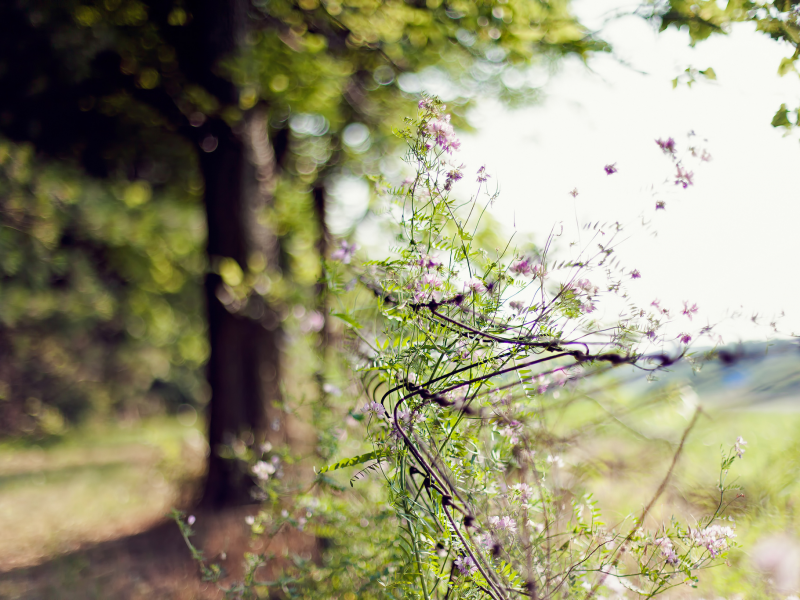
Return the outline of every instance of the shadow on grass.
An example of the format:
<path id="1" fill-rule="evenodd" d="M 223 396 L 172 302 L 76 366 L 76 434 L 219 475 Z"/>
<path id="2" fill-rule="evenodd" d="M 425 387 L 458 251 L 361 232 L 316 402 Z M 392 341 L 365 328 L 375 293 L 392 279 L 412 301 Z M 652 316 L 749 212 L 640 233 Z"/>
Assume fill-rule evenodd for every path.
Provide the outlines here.
<path id="1" fill-rule="evenodd" d="M 77 550 L 48 560 L 36 566 L 4 571 L 0 564 L 0 597 L 4 600 L 58 600 L 111 599 L 118 600 L 149 599 L 214 599 L 223 597 L 214 585 L 203 582 L 176 525 L 170 521 L 158 524 L 143 532 L 113 540 L 85 546 Z M 240 576 L 240 561 L 250 542 L 249 533 L 244 523 L 244 517 L 255 512 L 257 507 L 244 507 L 217 514 L 195 513 L 197 537 L 193 540 L 205 550 L 208 558 L 218 563 L 233 577 Z"/>

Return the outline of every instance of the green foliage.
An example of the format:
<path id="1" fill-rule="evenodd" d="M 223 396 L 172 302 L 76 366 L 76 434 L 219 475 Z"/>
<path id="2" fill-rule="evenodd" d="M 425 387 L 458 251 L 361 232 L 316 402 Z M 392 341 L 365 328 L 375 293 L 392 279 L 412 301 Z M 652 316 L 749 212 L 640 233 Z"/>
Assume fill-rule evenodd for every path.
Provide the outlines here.
<path id="1" fill-rule="evenodd" d="M 200 370 L 208 351 L 204 333 L 203 309 L 198 287 L 205 267 L 201 252 L 204 236 L 202 213 L 197 198 L 174 186 L 151 186 L 146 180 L 94 183 L 67 166 L 46 165 L 35 159 L 31 147 L 0 143 L 0 333 L 2 352 L 0 379 L 2 426 L 5 433 L 19 431 L 58 435 L 70 423 L 90 414 L 109 416 L 120 411 L 144 414 L 165 406 L 174 411 L 180 403 L 201 404 L 205 398 Z"/>

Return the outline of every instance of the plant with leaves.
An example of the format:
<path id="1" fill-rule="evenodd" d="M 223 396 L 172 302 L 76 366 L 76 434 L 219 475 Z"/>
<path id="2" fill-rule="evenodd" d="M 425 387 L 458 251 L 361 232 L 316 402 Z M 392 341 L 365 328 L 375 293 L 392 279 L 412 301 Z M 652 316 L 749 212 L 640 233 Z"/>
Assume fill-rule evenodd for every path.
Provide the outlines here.
<path id="1" fill-rule="evenodd" d="M 463 167 L 452 159 L 460 144 L 439 99 L 426 96 L 419 104 L 419 114 L 396 133 L 409 144 L 405 159 L 413 171 L 399 186 L 380 184 L 396 218 L 395 247 L 388 258 L 352 268 L 352 245 L 339 255 L 341 266 L 330 265 L 330 285 L 335 288 L 352 276 L 378 301 L 378 318 L 369 322 L 364 313 L 341 311 L 341 319 L 348 325 L 350 354 L 359 362 L 367 401 L 359 410 L 372 450 L 320 469 L 314 488 L 293 504 L 318 507 L 326 489 L 337 486 L 328 473 L 357 466 L 351 485 L 369 478 L 382 480 L 381 521 L 395 527 L 394 532 L 380 529 L 380 536 L 394 536 L 388 547 L 371 550 L 390 562 L 388 569 L 353 577 L 358 586 L 379 582 L 387 597 L 441 598 L 594 597 L 603 588 L 625 587 L 648 598 L 678 584 L 696 582 L 696 572 L 719 562 L 732 545 L 733 530 L 718 524 L 732 490 L 720 476 L 720 505 L 712 515 L 688 527 L 678 522 L 652 528 L 648 519 L 667 486 L 689 435 L 702 413 L 697 410 L 675 448 L 673 460 L 663 480 L 641 513 L 613 526 L 605 524 L 592 497 L 567 480 L 570 449 L 579 437 L 590 435 L 597 423 L 586 422 L 569 434 L 559 430 L 558 419 L 584 387 L 614 367 L 627 364 L 651 372 L 665 367 L 682 357 L 666 351 L 644 351 L 661 342 L 659 312 L 632 311 L 612 325 L 604 325 L 592 317 L 604 296 L 588 277 L 603 267 L 611 295 L 625 293 L 609 264 L 619 227 L 600 228 L 594 234 L 598 249 L 592 255 L 582 249 L 574 259 L 559 262 L 552 259 L 552 236 L 542 250 L 517 253 L 508 248 L 491 253 L 477 244 L 482 216 L 497 196 L 483 167 L 474 176 L 479 191 L 465 200 L 454 193 L 455 183 L 465 177 Z M 267 511 L 252 523 L 261 533 L 269 522 L 274 534 L 290 520 L 297 528 L 331 526 L 331 512 L 309 510 L 300 522 L 290 509 L 278 520 Z M 263 472 L 262 491 L 268 506 L 285 506 L 272 475 L 274 460 L 261 458 L 251 468 Z M 721 464 L 724 473 L 742 453 L 741 440 Z M 317 578 L 331 566 L 310 565 Z M 293 580 L 302 596 L 302 568 Z M 359 519 L 351 510 L 344 519 Z M 346 558 L 354 551 L 340 548 Z"/>

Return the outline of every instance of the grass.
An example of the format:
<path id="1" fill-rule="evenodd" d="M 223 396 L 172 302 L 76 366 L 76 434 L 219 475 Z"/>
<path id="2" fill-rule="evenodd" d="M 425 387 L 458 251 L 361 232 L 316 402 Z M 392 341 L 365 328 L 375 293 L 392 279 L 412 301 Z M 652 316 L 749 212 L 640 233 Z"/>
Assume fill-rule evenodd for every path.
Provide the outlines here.
<path id="1" fill-rule="evenodd" d="M 159 521 L 172 506 L 184 500 L 181 496 L 187 481 L 201 474 L 206 444 L 197 428 L 183 426 L 175 419 L 164 417 L 127 427 L 110 424 L 75 429 L 61 438 L 40 446 L 11 441 L 0 445 L 0 536 L 0 569 L 5 570 L 33 565 L 53 556 L 74 550 L 82 546 L 138 532 Z"/>
<path id="2" fill-rule="evenodd" d="M 202 587 L 174 526 L 155 527 L 172 506 L 185 502 L 186 483 L 199 477 L 207 448 L 198 427 L 181 425 L 176 419 L 164 417 L 128 426 L 105 424 L 74 430 L 46 445 L 37 446 L 18 442 L 0 443 L 0 571 L 15 575 L 0 579 L 0 598 L 18 599 L 147 598 L 213 598 L 213 591 Z M 703 572 L 698 590 L 683 586 L 670 593 L 672 598 L 787 598 L 800 589 L 800 524 L 795 511 L 800 501 L 800 412 L 787 403 L 780 406 L 761 404 L 751 409 L 725 409 L 719 404 L 710 404 L 690 436 L 671 483 L 647 523 L 651 528 L 675 515 L 691 523 L 712 511 L 718 497 L 716 489 L 721 446 L 727 450 L 740 435 L 748 441 L 747 452 L 730 473 L 745 495 L 730 506 L 741 547 L 730 553 L 729 566 Z M 640 511 L 666 474 L 677 441 L 691 414 L 691 407 L 682 403 L 680 389 L 672 402 L 646 411 L 627 413 L 615 425 L 572 445 L 565 456 L 569 465 L 561 476 L 594 492 L 610 525 Z M 207 524 L 208 530 L 197 539 L 209 557 L 229 554 L 230 569 L 235 567 L 248 543 L 241 513 L 217 520 L 198 516 L 198 524 Z M 625 390 L 607 390 L 596 398 L 604 402 L 616 394 L 616 406 L 641 402 L 638 390 L 625 399 Z M 565 429 L 593 416 L 584 405 L 576 405 L 574 414 L 565 416 Z M 128 536 L 145 531 L 157 532 L 144 541 Z M 175 560 L 164 558 L 167 546 Z"/>

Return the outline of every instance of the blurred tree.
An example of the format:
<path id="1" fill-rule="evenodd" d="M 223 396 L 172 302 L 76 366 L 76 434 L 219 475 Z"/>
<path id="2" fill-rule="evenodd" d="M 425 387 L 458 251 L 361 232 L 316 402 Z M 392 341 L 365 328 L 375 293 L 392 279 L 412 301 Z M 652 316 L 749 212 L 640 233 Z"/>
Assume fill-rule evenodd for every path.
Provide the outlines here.
<path id="1" fill-rule="evenodd" d="M 783 76 L 791 73 L 800 76 L 796 64 L 800 56 L 800 0 L 755 1 L 751 0 L 729 0 L 722 2 L 715 0 L 647 0 L 637 9 L 637 13 L 656 22 L 661 32 L 670 28 L 688 31 L 692 46 L 715 35 L 726 35 L 736 23 L 753 22 L 758 30 L 791 49 L 789 55 L 782 59 L 776 68 L 778 75 Z M 777 110 L 771 122 L 773 127 L 784 127 L 787 131 L 800 125 L 800 105 L 791 110 L 783 103 Z M 698 72 L 712 79 L 716 77 L 713 68 Z"/>
<path id="2" fill-rule="evenodd" d="M 338 176 L 389 173 L 395 168 L 382 157 L 392 138 L 390 126 L 408 111 L 409 99 L 425 86 L 445 96 L 458 118 L 475 95 L 492 94 L 512 103 L 536 96 L 522 68 L 534 61 L 550 61 L 569 53 L 581 56 L 607 48 L 574 20 L 566 0 L 543 2 L 535 0 L 213 0 L 150 2 L 135 0 L 16 0 L 0 5 L 0 132 L 14 141 L 31 143 L 41 155 L 60 159 L 92 176 L 154 193 L 148 204 L 134 191 L 127 206 L 158 221 L 163 187 L 187 190 L 202 189 L 207 222 L 207 261 L 204 281 L 210 354 L 206 370 L 211 389 L 209 416 L 210 459 L 204 502 L 216 507 L 248 500 L 249 481 L 216 451 L 242 434 L 261 439 L 285 435 L 281 412 L 281 326 L 291 306 L 319 276 L 319 261 L 308 260 L 309 248 L 326 253 L 325 207 L 327 191 Z M 66 229 L 58 227 L 50 243 L 55 253 L 75 243 Z M 181 275 L 181 262 L 173 252 L 164 262 L 175 274 L 163 277 L 169 286 Z M 109 244 L 96 258 L 86 254 L 87 269 L 102 270 Z M 158 250 L 138 248 L 155 266 Z M 158 305 L 161 299 L 145 296 L 142 302 Z M 90 219 L 90 202 L 79 208 Z M 132 275 L 127 282 L 132 287 L 141 281 Z"/>

